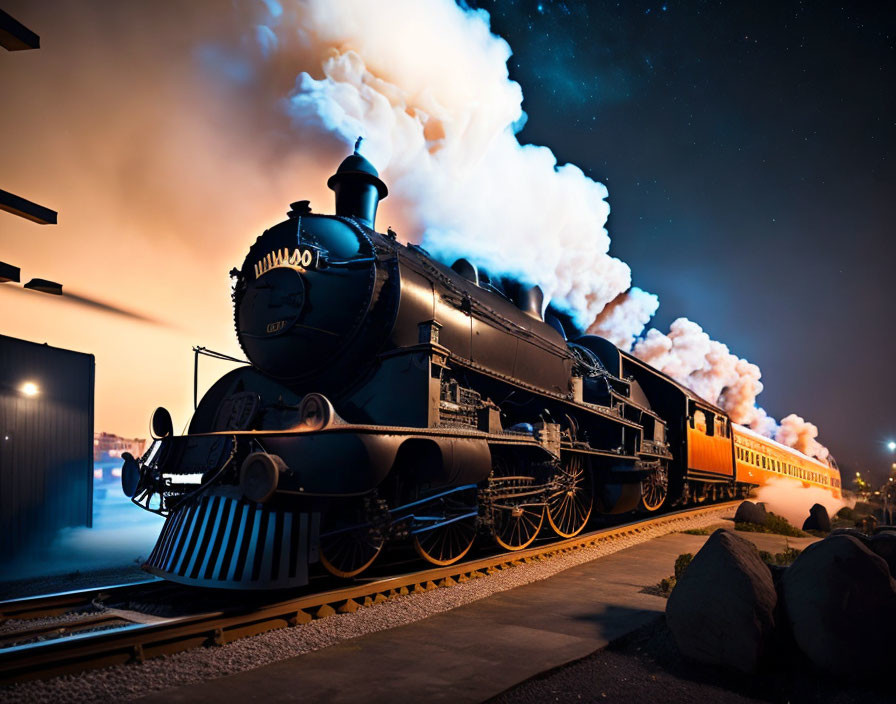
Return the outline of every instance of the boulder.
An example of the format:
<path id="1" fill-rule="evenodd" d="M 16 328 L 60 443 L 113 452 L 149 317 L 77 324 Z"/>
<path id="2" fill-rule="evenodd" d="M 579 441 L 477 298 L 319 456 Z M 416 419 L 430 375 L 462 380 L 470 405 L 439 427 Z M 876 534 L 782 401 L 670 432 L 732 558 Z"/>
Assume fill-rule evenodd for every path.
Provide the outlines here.
<path id="1" fill-rule="evenodd" d="M 885 561 L 873 552 L 859 539 L 850 535 L 838 534 L 808 546 L 784 574 L 781 584 L 783 604 L 795 642 L 816 667 L 835 674 L 852 675 L 861 672 L 872 672 L 888 666 L 892 657 L 891 628 L 883 625 L 896 623 L 896 582 L 891 577 Z"/>
<path id="2" fill-rule="evenodd" d="M 868 540 L 867 544 L 874 553 L 883 559 L 887 563 L 891 577 L 896 577 L 896 532 L 883 531 L 876 534 Z"/>
<path id="3" fill-rule="evenodd" d="M 693 559 L 676 585 L 667 603 L 666 612 L 667 623 L 682 654 L 698 662 L 725 666 L 749 673 L 754 672 L 769 643 L 774 626 L 774 613 L 777 597 L 771 574 L 752 543 L 729 531 L 719 529 L 713 533 Z"/>
<path id="4" fill-rule="evenodd" d="M 746 500 L 739 505 L 734 518 L 735 522 L 747 522 L 762 525 L 764 525 L 767 519 L 767 512 L 763 503 L 757 504 L 750 501 Z"/>
<path id="5" fill-rule="evenodd" d="M 808 518 L 803 522 L 802 530 L 806 531 L 810 530 L 819 531 L 827 533 L 831 531 L 831 521 L 827 509 L 822 505 L 817 503 L 812 506 Z"/>
<path id="6" fill-rule="evenodd" d="M 837 528 L 832 530 L 828 537 L 831 537 L 839 535 L 847 535 L 855 538 L 867 546 L 869 543 L 869 536 L 864 533 L 857 528 Z"/>

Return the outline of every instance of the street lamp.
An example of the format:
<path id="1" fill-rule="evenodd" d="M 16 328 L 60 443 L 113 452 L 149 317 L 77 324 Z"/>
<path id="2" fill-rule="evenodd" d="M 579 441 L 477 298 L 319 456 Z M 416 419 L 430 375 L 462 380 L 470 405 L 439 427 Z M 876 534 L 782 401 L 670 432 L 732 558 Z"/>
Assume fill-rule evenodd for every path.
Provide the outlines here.
<path id="1" fill-rule="evenodd" d="M 884 499 L 883 512 L 882 516 L 886 524 L 893 524 L 893 518 L 890 514 L 889 502 L 890 494 L 894 487 L 893 483 L 894 477 L 890 475 L 888 484 L 884 485 Z M 887 447 L 891 453 L 896 451 L 896 441 L 892 440 L 887 443 Z M 896 470 L 896 463 L 891 463 L 891 470 Z"/>
<path id="2" fill-rule="evenodd" d="M 32 397 L 36 396 L 39 392 L 39 388 L 37 384 L 31 381 L 25 381 L 20 388 L 20 390 L 25 396 Z"/>

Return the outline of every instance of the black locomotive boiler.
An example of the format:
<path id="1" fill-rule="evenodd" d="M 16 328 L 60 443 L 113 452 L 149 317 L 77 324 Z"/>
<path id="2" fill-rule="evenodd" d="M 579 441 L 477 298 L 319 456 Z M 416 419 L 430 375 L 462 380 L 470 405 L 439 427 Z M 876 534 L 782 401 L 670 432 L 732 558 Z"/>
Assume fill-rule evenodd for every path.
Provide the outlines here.
<path id="1" fill-rule="evenodd" d="M 200 400 L 185 435 L 174 435 L 168 411 L 159 408 L 152 419 L 156 441 L 142 458 L 127 457 L 122 476 L 124 490 L 138 504 L 168 517 L 145 569 L 178 582 L 239 589 L 268 589 L 305 585 L 315 563 L 341 578 L 359 575 L 389 545 L 409 544 L 428 562 L 444 566 L 464 557 L 476 540 L 491 540 L 505 550 L 525 549 L 539 534 L 569 537 L 582 531 L 593 512 L 656 511 L 669 499 L 671 462 L 666 423 L 653 409 L 635 377 L 622 378 L 618 357 L 612 374 L 602 360 L 618 352 L 604 340 L 583 335 L 569 342 L 558 310 L 544 313 L 541 289 L 490 275 L 462 258 L 447 268 L 416 245 L 406 246 L 374 229 L 378 202 L 388 194 L 374 167 L 355 151 L 328 181 L 336 196 L 336 215 L 313 214 L 306 201 L 294 203 L 287 219 L 265 231 L 251 247 L 241 268 L 232 270 L 235 331 L 249 362 L 220 378 Z"/>

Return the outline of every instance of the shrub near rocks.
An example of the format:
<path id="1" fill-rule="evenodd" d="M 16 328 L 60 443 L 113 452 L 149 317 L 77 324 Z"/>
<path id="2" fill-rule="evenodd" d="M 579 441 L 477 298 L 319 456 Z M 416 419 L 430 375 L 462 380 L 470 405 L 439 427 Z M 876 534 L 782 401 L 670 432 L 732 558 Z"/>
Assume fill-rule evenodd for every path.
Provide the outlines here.
<path id="1" fill-rule="evenodd" d="M 777 515 L 768 511 L 764 524 L 758 524 L 746 522 L 735 522 L 735 529 L 740 531 L 776 534 L 793 537 L 805 537 L 807 534 L 789 523 L 786 518 Z"/>
<path id="2" fill-rule="evenodd" d="M 713 533 L 679 579 L 667 603 L 666 619 L 678 647 L 685 656 L 703 663 L 725 666 L 749 673 L 755 670 L 762 654 L 767 647 L 774 627 L 774 613 L 777 597 L 771 574 L 752 543 L 728 531 L 720 529 Z"/>
<path id="3" fill-rule="evenodd" d="M 795 641 L 816 667 L 837 674 L 851 675 L 885 671 L 892 659 L 892 629 L 896 621 L 896 583 L 891 576 L 886 561 L 853 535 L 837 534 L 809 546 L 784 573 L 781 582 L 781 593 L 790 627 Z"/>

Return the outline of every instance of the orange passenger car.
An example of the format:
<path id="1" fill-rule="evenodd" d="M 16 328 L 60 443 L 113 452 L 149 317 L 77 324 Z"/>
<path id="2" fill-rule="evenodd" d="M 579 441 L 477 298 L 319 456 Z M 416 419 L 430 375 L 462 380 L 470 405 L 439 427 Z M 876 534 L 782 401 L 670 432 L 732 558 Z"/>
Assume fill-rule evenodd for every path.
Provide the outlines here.
<path id="1" fill-rule="evenodd" d="M 756 433 L 748 428 L 733 423 L 736 476 L 736 481 L 749 484 L 764 485 L 771 477 L 786 477 L 801 482 L 804 487 L 816 487 L 831 492 L 836 499 L 841 497 L 840 472 L 832 458 L 829 464 L 807 456 L 791 448 Z"/>

